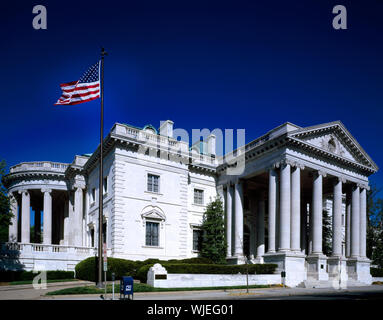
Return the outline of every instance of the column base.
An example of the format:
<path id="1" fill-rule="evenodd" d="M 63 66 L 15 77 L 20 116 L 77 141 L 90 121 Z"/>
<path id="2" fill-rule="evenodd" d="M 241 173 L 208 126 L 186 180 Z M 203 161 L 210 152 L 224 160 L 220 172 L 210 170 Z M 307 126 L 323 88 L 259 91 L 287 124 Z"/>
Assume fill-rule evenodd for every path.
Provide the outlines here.
<path id="1" fill-rule="evenodd" d="M 307 279 L 309 280 L 320 281 L 328 281 L 329 279 L 329 275 L 327 271 L 327 259 L 328 259 L 325 255 L 321 254 L 317 254 L 313 253 L 306 257 L 307 267 Z"/>
<path id="2" fill-rule="evenodd" d="M 250 259 L 253 264 L 262 264 L 264 263 L 264 259 L 263 256 L 258 256 L 254 258 L 253 256 L 251 259 Z"/>
<path id="3" fill-rule="evenodd" d="M 333 256 L 327 258 L 328 271 L 329 279 L 332 283 L 333 287 L 337 287 L 345 288 L 347 285 L 348 278 L 347 269 L 347 260 L 345 257 L 337 256 Z"/>
<path id="4" fill-rule="evenodd" d="M 347 259 L 347 271 L 349 279 L 352 280 L 360 282 L 368 285 L 372 284 L 372 277 L 370 273 L 370 270 L 371 260 L 365 257 L 364 258 L 360 257 L 351 257 Z"/>
<path id="5" fill-rule="evenodd" d="M 282 280 L 286 286 L 291 287 L 295 287 L 299 285 L 306 280 L 305 261 L 305 256 L 300 252 L 278 252 L 274 253 L 266 253 L 263 257 L 264 263 L 271 263 L 279 265 L 276 272 L 282 273 L 280 272 L 285 271 L 286 277 Z"/>
<path id="6" fill-rule="evenodd" d="M 246 262 L 246 257 L 244 256 L 230 256 L 226 258 L 228 264 L 233 265 L 245 264 Z"/>

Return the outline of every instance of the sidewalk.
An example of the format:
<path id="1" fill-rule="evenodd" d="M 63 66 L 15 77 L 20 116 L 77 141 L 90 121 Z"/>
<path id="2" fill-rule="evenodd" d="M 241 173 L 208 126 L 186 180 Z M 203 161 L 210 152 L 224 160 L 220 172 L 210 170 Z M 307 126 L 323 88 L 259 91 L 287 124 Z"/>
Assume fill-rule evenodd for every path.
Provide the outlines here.
<path id="1" fill-rule="evenodd" d="M 255 298 L 259 299 L 277 297 L 286 297 L 306 295 L 336 294 L 344 294 L 356 292 L 383 292 L 383 286 L 352 287 L 347 289 L 338 290 L 340 289 L 318 288 L 272 288 L 250 289 L 248 294 L 245 289 L 215 290 L 191 291 L 163 292 L 150 292 L 134 293 L 134 300 L 227 300 L 250 299 Z M 94 294 L 92 295 L 73 295 L 47 296 L 41 297 L 41 299 L 48 300 L 100 300 L 101 302 L 100 294 Z M 119 300 L 119 293 L 115 291 L 115 300 Z M 113 294 L 108 294 L 106 300 L 111 300 Z"/>

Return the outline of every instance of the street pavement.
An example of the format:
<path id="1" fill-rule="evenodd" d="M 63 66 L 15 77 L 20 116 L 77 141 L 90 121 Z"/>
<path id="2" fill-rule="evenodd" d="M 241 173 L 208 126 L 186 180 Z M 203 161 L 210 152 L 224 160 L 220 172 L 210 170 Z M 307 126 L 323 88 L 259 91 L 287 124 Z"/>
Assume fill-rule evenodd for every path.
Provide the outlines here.
<path id="1" fill-rule="evenodd" d="M 156 292 L 144 293 L 136 293 L 133 300 L 355 300 L 378 299 L 383 299 L 383 285 L 373 285 L 364 287 L 351 287 L 343 290 L 328 288 L 324 289 L 292 288 L 278 288 L 256 289 L 250 289 L 248 294 L 245 289 L 237 290 L 222 290 L 200 291 L 168 292 L 154 293 Z M 40 299 L 49 300 L 104 300 L 98 295 L 76 295 L 66 296 L 41 296 Z M 105 300 L 112 300 L 112 295 L 108 294 Z M 115 294 L 115 299 L 119 298 L 119 294 Z"/>
<path id="2" fill-rule="evenodd" d="M 311 289 L 307 288 L 278 288 L 250 289 L 247 294 L 246 289 L 218 290 L 171 292 L 157 292 L 135 293 L 134 300 L 365 300 L 378 299 L 383 300 L 383 285 L 372 285 L 363 287 L 350 287 L 346 289 L 320 288 Z M 89 285 L 95 284 L 87 281 L 77 281 L 74 282 L 48 283 L 46 289 L 34 289 L 32 285 L 0 286 L 0 300 L 100 300 L 111 300 L 113 295 L 108 293 L 106 297 L 101 298 L 99 294 L 87 295 L 73 295 L 45 296 L 48 292 L 66 288 Z M 118 287 L 118 283 L 116 287 L 115 300 L 119 298 Z"/>

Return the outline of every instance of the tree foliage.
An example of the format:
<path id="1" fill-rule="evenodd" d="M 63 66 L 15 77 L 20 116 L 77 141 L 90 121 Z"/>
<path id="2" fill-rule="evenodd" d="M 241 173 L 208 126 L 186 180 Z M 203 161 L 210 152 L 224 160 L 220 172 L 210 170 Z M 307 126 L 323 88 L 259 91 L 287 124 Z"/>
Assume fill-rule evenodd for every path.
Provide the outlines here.
<path id="1" fill-rule="evenodd" d="M 367 257 L 371 259 L 373 264 L 377 265 L 381 268 L 383 268 L 383 199 L 378 197 L 380 190 L 373 184 L 367 192 L 367 213 L 368 217 L 367 234 L 367 242 L 366 247 L 367 253 Z"/>
<path id="2" fill-rule="evenodd" d="M 201 252 L 201 256 L 207 258 L 211 259 L 214 263 L 226 263 L 226 252 L 227 244 L 226 246 L 225 228 L 223 208 L 223 204 L 221 200 L 217 197 L 216 199 L 208 204 L 203 216 L 202 230 L 203 232 L 203 239 Z"/>
<path id="3" fill-rule="evenodd" d="M 10 210 L 10 202 L 9 198 L 7 194 L 7 191 L 3 184 L 2 179 L 5 174 L 6 163 L 3 159 L 0 163 L 0 242 L 4 242 L 8 241 L 8 234 L 9 226 L 11 223 L 12 214 Z"/>

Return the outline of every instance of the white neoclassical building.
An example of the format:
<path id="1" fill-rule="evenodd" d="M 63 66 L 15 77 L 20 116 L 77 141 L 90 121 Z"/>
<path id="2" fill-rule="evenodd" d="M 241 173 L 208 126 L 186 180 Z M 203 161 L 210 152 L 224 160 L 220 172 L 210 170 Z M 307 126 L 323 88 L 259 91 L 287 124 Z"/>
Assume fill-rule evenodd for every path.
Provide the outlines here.
<path id="1" fill-rule="evenodd" d="M 104 220 L 102 228 L 108 249 L 108 256 L 142 261 L 147 258 L 178 259 L 197 256 L 201 242 L 200 226 L 206 204 L 218 195 L 224 202 L 227 237 L 227 258 L 230 263 L 244 263 L 246 255 L 254 263 L 277 263 L 279 271 L 286 271 L 286 284 L 294 287 L 305 281 L 331 281 L 340 276 L 342 280 L 357 283 L 371 283 L 370 262 L 366 256 L 366 191 L 368 187 L 368 177 L 379 169 L 340 121 L 302 128 L 291 123 L 285 123 L 246 145 L 223 156 L 216 156 L 216 135 L 210 134 L 206 139 L 191 146 L 173 137 L 173 122 L 168 120 L 161 123 L 159 131 L 149 125 L 142 128 L 116 123 L 104 140 Z M 71 164 L 40 162 L 19 163 L 3 179 L 11 197 L 14 219 L 9 231 L 9 242 L 2 245 L 1 262 L 7 268 L 22 267 L 29 270 L 39 268 L 72 270 L 79 261 L 96 253 L 98 226 L 98 180 L 99 148 L 91 154 L 76 156 Z M 332 251 L 327 257 L 323 252 L 323 210 L 327 210 L 332 218 Z M 31 229 L 31 216 L 34 223 Z"/>

